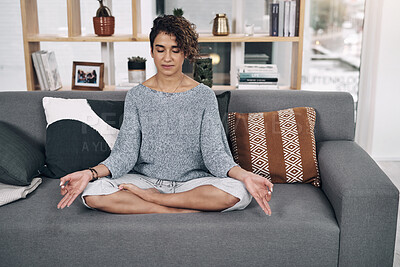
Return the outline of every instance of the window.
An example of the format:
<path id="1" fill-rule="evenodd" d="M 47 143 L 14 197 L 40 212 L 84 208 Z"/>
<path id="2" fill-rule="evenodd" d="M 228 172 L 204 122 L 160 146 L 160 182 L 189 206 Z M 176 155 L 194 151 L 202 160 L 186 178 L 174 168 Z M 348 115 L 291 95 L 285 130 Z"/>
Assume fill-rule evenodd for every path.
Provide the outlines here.
<path id="1" fill-rule="evenodd" d="M 302 89 L 309 90 L 344 91 L 351 93 L 356 103 L 358 100 L 358 91 L 360 64 L 361 49 L 363 29 L 365 0 L 309 0 L 306 6 L 310 7 L 305 17 L 304 46 Z"/>

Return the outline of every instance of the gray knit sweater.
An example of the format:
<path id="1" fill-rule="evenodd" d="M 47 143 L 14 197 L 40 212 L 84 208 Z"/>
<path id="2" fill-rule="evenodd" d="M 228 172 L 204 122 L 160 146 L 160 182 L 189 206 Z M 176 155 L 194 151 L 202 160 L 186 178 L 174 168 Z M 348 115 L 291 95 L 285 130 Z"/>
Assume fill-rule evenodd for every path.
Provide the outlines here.
<path id="1" fill-rule="evenodd" d="M 109 157 L 99 164 L 104 164 L 110 171 L 113 178 L 117 178 L 131 171 L 136 172 L 154 178 L 175 181 L 187 181 L 195 178 L 211 176 L 222 177 L 227 177 L 227 172 L 233 167 L 237 165 L 233 160 L 219 115 L 216 97 L 213 91 L 202 83 L 188 91 L 175 93 L 166 93 L 154 90 L 141 84 L 128 91 L 125 101 L 124 118 L 119 134 Z"/>

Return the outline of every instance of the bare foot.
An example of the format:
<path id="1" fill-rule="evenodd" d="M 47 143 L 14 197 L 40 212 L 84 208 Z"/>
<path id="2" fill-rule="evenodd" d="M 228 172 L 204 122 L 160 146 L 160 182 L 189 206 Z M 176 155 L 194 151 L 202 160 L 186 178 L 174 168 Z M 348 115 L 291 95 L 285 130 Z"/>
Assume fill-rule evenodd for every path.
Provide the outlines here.
<path id="1" fill-rule="evenodd" d="M 146 189 L 142 189 L 132 184 L 123 184 L 119 185 L 119 187 L 120 190 L 127 190 L 136 195 L 147 201 L 151 202 L 151 195 L 156 194 L 160 194 L 160 192 L 155 188 Z"/>
<path id="2" fill-rule="evenodd" d="M 156 195 L 161 194 L 156 188 L 144 189 L 142 189 L 132 184 L 123 184 L 119 185 L 119 190 L 126 190 L 138 196 L 144 200 L 150 202 L 155 203 L 155 199 Z M 202 211 L 196 210 L 187 209 L 175 208 L 171 207 L 168 213 L 197 213 Z"/>

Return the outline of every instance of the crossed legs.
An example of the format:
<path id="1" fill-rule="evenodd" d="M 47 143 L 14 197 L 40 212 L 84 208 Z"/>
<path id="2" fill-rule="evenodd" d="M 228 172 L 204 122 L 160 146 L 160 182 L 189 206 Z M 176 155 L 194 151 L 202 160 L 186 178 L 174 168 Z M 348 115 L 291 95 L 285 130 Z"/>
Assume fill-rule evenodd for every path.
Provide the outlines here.
<path id="1" fill-rule="evenodd" d="M 121 184 L 119 188 L 123 190 L 107 195 L 89 195 L 84 197 L 86 204 L 93 208 L 112 213 L 131 214 L 160 213 L 187 213 L 203 211 L 220 211 L 233 206 L 239 201 L 239 199 L 211 185 L 202 185 L 186 192 L 165 194 L 160 193 L 155 189 L 142 189 L 132 184 Z"/>

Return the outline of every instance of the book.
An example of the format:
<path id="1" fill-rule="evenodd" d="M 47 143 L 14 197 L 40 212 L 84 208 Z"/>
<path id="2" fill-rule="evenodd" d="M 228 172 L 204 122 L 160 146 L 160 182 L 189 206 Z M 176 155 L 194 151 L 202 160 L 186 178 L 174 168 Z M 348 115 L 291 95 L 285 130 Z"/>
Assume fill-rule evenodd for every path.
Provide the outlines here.
<path id="1" fill-rule="evenodd" d="M 40 54 L 42 61 L 45 75 L 45 79 L 47 80 L 49 87 L 48 91 L 49 90 L 54 90 L 54 82 L 53 77 L 50 71 L 50 69 L 48 55 L 47 51 L 44 52 L 46 53 L 42 53 Z"/>
<path id="2" fill-rule="evenodd" d="M 284 16 L 283 35 L 284 37 L 288 37 L 289 36 L 290 18 L 290 1 L 285 1 L 284 4 Z"/>
<path id="3" fill-rule="evenodd" d="M 300 13 L 300 0 L 296 0 L 296 10 L 295 27 L 295 36 L 299 36 L 299 29 Z"/>
<path id="4" fill-rule="evenodd" d="M 247 90 L 274 90 L 279 89 L 278 85 L 273 85 L 255 84 L 239 84 L 238 87 L 238 89 Z"/>
<path id="5" fill-rule="evenodd" d="M 40 69 L 39 63 L 37 55 L 38 53 L 35 52 L 31 54 L 32 58 L 32 59 L 36 75 L 39 83 L 40 89 L 41 90 L 46 90 L 43 79 Z"/>
<path id="6" fill-rule="evenodd" d="M 62 87 L 61 80 L 58 70 L 58 68 L 54 52 L 52 51 L 40 51 L 40 56 L 42 64 L 43 70 L 43 75 L 45 83 L 47 82 L 47 84 L 46 89 L 54 91 Z"/>
<path id="7" fill-rule="evenodd" d="M 44 90 L 49 90 L 49 84 L 45 74 L 45 72 L 43 64 L 42 57 L 41 55 L 44 53 L 46 53 L 46 51 L 42 50 L 35 52 L 36 57 L 39 64 L 40 73 L 43 81 L 44 86 Z"/>
<path id="8" fill-rule="evenodd" d="M 50 76 L 51 74 L 54 82 L 54 83 L 52 88 L 50 89 L 55 90 L 59 89 L 62 87 L 61 78 L 58 69 L 58 67 L 54 51 L 49 51 L 48 53 L 48 57 L 50 72 Z"/>
<path id="9" fill-rule="evenodd" d="M 283 37 L 284 30 L 284 8 L 285 0 L 279 0 L 279 20 L 278 25 L 279 23 L 278 30 L 278 36 Z"/>
<path id="10" fill-rule="evenodd" d="M 274 78 L 278 78 L 279 74 L 277 73 L 251 73 L 247 72 L 249 73 L 239 73 L 238 76 L 239 79 L 260 78 L 262 79 L 265 78 L 269 79 Z"/>
<path id="11" fill-rule="evenodd" d="M 294 37 L 295 36 L 296 22 L 296 1 L 290 1 L 289 21 L 289 35 L 290 37 Z"/>
<path id="12" fill-rule="evenodd" d="M 276 82 L 274 83 L 278 82 L 278 78 L 277 77 L 275 78 L 239 78 L 239 82 L 242 83 L 246 82 L 248 83 L 252 83 L 256 82 L 257 83 L 262 83 L 260 82 L 264 83 L 267 82 L 271 83 L 272 82 Z"/>
<path id="13" fill-rule="evenodd" d="M 274 64 L 244 64 L 238 67 L 239 71 L 240 74 L 245 73 L 278 73 L 278 70 L 276 65 Z"/>
<path id="14" fill-rule="evenodd" d="M 257 85 L 257 86 L 261 85 L 276 86 L 277 86 L 278 83 L 276 82 L 241 82 L 237 85 Z"/>
<path id="15" fill-rule="evenodd" d="M 270 20 L 271 18 L 270 27 L 270 35 L 273 36 L 278 36 L 279 26 L 279 3 L 271 3 L 271 9 Z"/>

